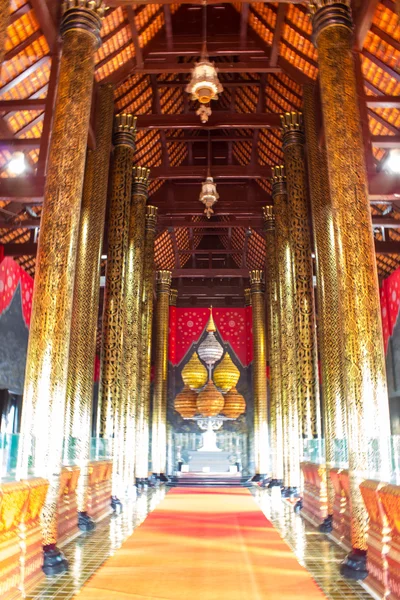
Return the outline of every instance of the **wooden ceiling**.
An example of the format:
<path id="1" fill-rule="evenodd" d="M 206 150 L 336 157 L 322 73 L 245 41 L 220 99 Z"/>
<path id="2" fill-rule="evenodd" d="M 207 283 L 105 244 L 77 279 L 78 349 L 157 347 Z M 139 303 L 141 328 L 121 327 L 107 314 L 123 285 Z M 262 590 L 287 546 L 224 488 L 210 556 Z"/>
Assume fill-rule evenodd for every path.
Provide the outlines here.
<path id="1" fill-rule="evenodd" d="M 102 31 L 103 44 L 96 54 L 96 87 L 105 82 L 114 83 L 116 112 L 131 112 L 138 115 L 137 162 L 152 169 L 151 202 L 159 207 L 159 232 L 156 243 L 156 267 L 172 269 L 181 298 L 194 303 L 240 303 L 248 269 L 264 267 L 265 247 L 262 231 L 261 207 L 270 202 L 270 166 L 283 161 L 278 114 L 302 107 L 302 84 L 318 80 L 317 51 L 312 44 L 310 19 L 304 2 L 239 2 L 231 4 L 207 1 L 207 36 L 209 53 L 218 68 L 224 91 L 212 105 L 213 115 L 204 127 L 195 113 L 197 107 L 184 90 L 201 49 L 203 8 L 199 0 L 195 2 L 144 4 L 130 0 L 110 0 Z M 14 256 L 29 273 L 35 273 L 36 232 L 39 225 L 58 64 L 58 27 L 60 2 L 41 0 L 11 0 L 6 54 L 1 73 L 0 108 L 0 243 L 5 244 L 5 253 Z M 355 0 L 353 10 L 355 23 L 356 59 L 360 102 L 370 183 L 371 212 L 375 228 L 378 271 L 383 278 L 400 265 L 400 181 L 384 172 L 383 166 L 390 148 L 400 148 L 400 27 L 395 0 Z M 205 219 L 198 197 L 209 164 L 220 195 L 212 220 Z M 30 170 L 24 177 L 10 177 L 7 166 L 14 151 L 24 151 Z M 92 128 L 87 143 L 93 147 L 96 142 Z"/>

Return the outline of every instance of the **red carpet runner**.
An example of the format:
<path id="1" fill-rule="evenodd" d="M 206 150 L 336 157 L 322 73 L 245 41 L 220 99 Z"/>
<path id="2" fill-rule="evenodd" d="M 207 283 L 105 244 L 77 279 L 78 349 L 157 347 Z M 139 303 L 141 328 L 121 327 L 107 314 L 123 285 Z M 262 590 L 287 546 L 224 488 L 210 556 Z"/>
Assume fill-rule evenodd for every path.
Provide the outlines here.
<path id="1" fill-rule="evenodd" d="M 171 599 L 176 600 L 311 600 L 325 598 L 306 570 L 299 565 L 293 553 L 261 511 L 246 488 L 186 488 L 172 490 L 156 509 L 122 546 L 99 570 L 80 592 L 79 600 Z"/>

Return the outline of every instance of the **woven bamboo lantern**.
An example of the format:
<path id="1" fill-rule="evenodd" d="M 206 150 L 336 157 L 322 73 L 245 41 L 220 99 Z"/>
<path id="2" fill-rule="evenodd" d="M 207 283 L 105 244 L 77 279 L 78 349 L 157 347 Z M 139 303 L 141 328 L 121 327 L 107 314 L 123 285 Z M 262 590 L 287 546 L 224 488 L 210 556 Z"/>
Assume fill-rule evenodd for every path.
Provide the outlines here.
<path id="1" fill-rule="evenodd" d="M 197 411 L 197 407 L 196 403 L 197 399 L 197 393 L 193 390 L 191 390 L 189 386 L 185 385 L 182 391 L 175 397 L 174 406 L 175 410 L 184 418 L 193 418 Z"/>
<path id="2" fill-rule="evenodd" d="M 182 371 L 182 378 L 185 385 L 189 386 L 189 388 L 193 390 L 197 390 L 201 388 L 206 384 L 208 377 L 207 369 L 205 367 L 201 362 L 196 352 L 194 352 L 190 360 L 185 366 Z"/>
<path id="3" fill-rule="evenodd" d="M 225 416 L 229 418 L 235 419 L 245 412 L 246 407 L 246 403 L 244 397 L 237 391 L 236 386 L 225 395 L 225 403 L 223 408 L 221 412 Z"/>
<path id="4" fill-rule="evenodd" d="M 240 376 L 240 372 L 236 366 L 233 362 L 228 352 L 226 352 L 223 359 L 220 363 L 215 369 L 213 374 L 213 378 L 214 382 L 218 389 L 225 393 L 237 385 Z"/>
<path id="5" fill-rule="evenodd" d="M 198 394 L 197 401 L 197 412 L 199 413 L 204 417 L 215 417 L 220 413 L 224 406 L 224 399 L 223 395 L 219 392 L 212 381 L 210 380 L 207 384 L 205 388 Z"/>

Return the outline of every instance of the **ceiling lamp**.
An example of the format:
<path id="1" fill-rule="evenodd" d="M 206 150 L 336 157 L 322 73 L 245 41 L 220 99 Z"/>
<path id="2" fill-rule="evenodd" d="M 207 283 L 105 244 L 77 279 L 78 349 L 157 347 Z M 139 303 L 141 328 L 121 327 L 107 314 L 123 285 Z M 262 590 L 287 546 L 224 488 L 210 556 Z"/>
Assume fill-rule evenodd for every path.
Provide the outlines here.
<path id="1" fill-rule="evenodd" d="M 201 102 L 199 104 L 209 104 L 210 100 L 218 100 L 218 94 L 223 92 L 223 88 L 218 78 L 217 71 L 213 63 L 209 61 L 205 43 L 204 43 L 200 59 L 195 65 L 191 73 L 191 79 L 186 88 L 186 91 L 192 95 L 192 100 Z"/>
<path id="2" fill-rule="evenodd" d="M 184 382 L 189 388 L 193 390 L 197 390 L 203 387 L 207 382 L 208 378 L 208 374 L 206 369 L 199 359 L 199 358 L 196 352 L 194 352 L 190 360 L 185 366 L 182 371 L 182 378 Z"/>
<path id="3" fill-rule="evenodd" d="M 175 410 L 184 418 L 193 418 L 197 412 L 197 407 L 196 403 L 197 399 L 197 393 L 193 390 L 186 384 L 181 392 L 175 397 L 174 406 Z"/>
<path id="4" fill-rule="evenodd" d="M 393 174 L 399 174 L 400 172 L 400 149 L 393 149 L 395 150 L 391 150 L 385 162 L 385 166 L 386 170 Z"/>
<path id="5" fill-rule="evenodd" d="M 213 379 L 216 386 L 224 393 L 228 392 L 231 388 L 235 387 L 240 377 L 240 373 L 239 370 L 233 362 L 228 352 L 226 352 L 223 359 L 215 369 L 213 375 Z"/>
<path id="6" fill-rule="evenodd" d="M 25 155 L 21 152 L 14 152 L 12 157 L 7 166 L 8 170 L 11 175 L 16 176 L 21 175 L 26 169 Z"/>
<path id="7" fill-rule="evenodd" d="M 221 411 L 223 415 L 229 418 L 235 419 L 245 412 L 246 407 L 246 403 L 244 397 L 237 391 L 236 386 L 225 395 L 225 401 L 223 409 Z"/>
<path id="8" fill-rule="evenodd" d="M 220 360 L 223 354 L 223 348 L 215 337 L 216 328 L 214 322 L 212 315 L 212 310 L 210 307 L 210 318 L 206 329 L 207 333 L 206 339 L 202 342 L 198 348 L 198 354 L 201 360 L 207 365 L 210 370 L 214 364 Z"/>
<path id="9" fill-rule="evenodd" d="M 214 212 L 212 208 L 219 198 L 219 195 L 216 189 L 216 185 L 213 180 L 212 176 L 208 176 L 202 184 L 202 189 L 200 194 L 199 199 L 205 206 L 204 212 L 209 219 Z"/>
<path id="10" fill-rule="evenodd" d="M 197 399 L 197 412 L 201 414 L 204 417 L 214 417 L 218 415 L 224 407 L 225 400 L 222 394 L 218 391 L 213 382 L 210 379 L 205 388 L 198 394 Z"/>

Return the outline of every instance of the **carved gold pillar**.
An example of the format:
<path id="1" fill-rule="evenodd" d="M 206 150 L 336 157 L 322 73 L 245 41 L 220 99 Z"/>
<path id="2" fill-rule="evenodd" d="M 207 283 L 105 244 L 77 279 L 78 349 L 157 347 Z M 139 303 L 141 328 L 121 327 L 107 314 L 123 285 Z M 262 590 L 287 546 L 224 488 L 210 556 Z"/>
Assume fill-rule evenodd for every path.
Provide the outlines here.
<path id="1" fill-rule="evenodd" d="M 152 329 L 154 278 L 154 244 L 156 231 L 157 213 L 157 208 L 153 206 L 147 206 L 146 212 L 143 278 L 141 352 L 140 395 L 139 399 L 137 420 L 136 439 L 136 478 L 139 483 L 143 483 L 148 479 L 149 461 L 149 429 L 150 407 L 151 353 Z"/>
<path id="2" fill-rule="evenodd" d="M 269 471 L 268 415 L 267 402 L 266 352 L 265 317 L 265 311 L 263 285 L 264 272 L 257 270 L 251 270 L 250 276 L 253 330 L 253 386 L 254 408 L 254 434 L 255 456 L 255 475 L 253 480 L 257 481 L 266 476 Z"/>
<path id="3" fill-rule="evenodd" d="M 101 426 L 100 433 L 107 438 L 112 446 L 113 469 L 112 480 L 112 491 L 113 503 L 125 493 L 122 470 L 124 430 L 124 407 L 121 402 L 123 347 L 123 326 L 125 282 L 125 262 L 129 229 L 129 211 L 132 189 L 132 166 L 135 147 L 135 126 L 136 118 L 129 114 L 120 114 L 115 117 L 113 138 L 114 150 L 112 159 L 108 225 L 108 249 L 103 317 L 103 328 L 101 358 L 101 384 L 99 395 L 101 402 Z"/>
<path id="4" fill-rule="evenodd" d="M 7 30 L 7 26 L 9 21 L 10 7 L 10 0 L 0 0 L 0 68 L 4 58 L 5 46 Z"/>
<path id="5" fill-rule="evenodd" d="M 320 414 L 315 313 L 313 287 L 313 275 L 309 221 L 308 214 L 308 192 L 305 160 L 304 133 L 302 118 L 302 113 L 297 112 L 286 113 L 281 117 L 283 130 L 283 146 L 287 184 L 287 193 L 289 205 L 289 223 L 293 257 L 293 266 L 296 295 L 296 344 L 299 414 L 302 424 L 302 433 L 304 438 L 310 439 L 321 436 L 320 423 Z"/>
<path id="6" fill-rule="evenodd" d="M 130 490 L 135 483 L 135 458 L 136 418 L 137 406 L 139 399 L 139 386 L 141 347 L 141 320 L 143 285 L 143 273 L 146 201 L 148 197 L 149 169 L 137 165 L 133 170 L 133 177 L 132 194 L 129 218 L 129 231 L 126 264 L 124 303 L 123 309 L 124 317 L 122 376 L 122 397 L 124 426 L 123 430 L 124 436 L 124 450 L 121 454 L 124 486 Z"/>
<path id="7" fill-rule="evenodd" d="M 352 546 L 359 551 L 366 551 L 366 528 L 367 516 L 359 488 L 360 482 L 375 471 L 383 482 L 389 474 L 389 438 L 390 432 L 388 402 L 375 254 L 368 194 L 368 186 L 353 58 L 352 19 L 348 0 L 332 4 L 326 0 L 314 0 L 312 4 L 314 39 L 318 48 L 320 84 L 328 163 L 331 198 L 338 240 L 338 273 L 339 307 L 343 327 L 342 348 L 347 419 L 351 508 L 352 512 Z M 365 563 L 351 556 L 343 568 L 343 574 L 354 574 L 355 567 L 357 577 L 366 575 Z"/>
<path id="8" fill-rule="evenodd" d="M 89 125 L 94 69 L 94 54 L 100 43 L 101 18 L 104 10 L 101 1 L 66 2 L 61 21 L 63 45 L 45 190 L 38 250 L 33 303 L 27 358 L 18 473 L 20 477 L 26 477 L 30 456 L 33 456 L 33 470 L 35 475 L 48 479 L 50 483 L 41 519 L 45 554 L 44 570 L 49 573 L 60 572 L 66 568 L 66 561 L 54 546 L 57 540 L 56 514 L 62 457 L 68 361 L 76 256 L 87 137 Z M 53 559 L 57 553 L 60 560 Z M 32 440 L 35 448 L 32 454 Z"/>
<path id="9" fill-rule="evenodd" d="M 300 449 L 299 440 L 301 435 L 300 431 L 299 410 L 297 399 L 296 332 L 296 321 L 295 317 L 296 303 L 295 288 L 293 274 L 293 257 L 290 237 L 289 212 L 286 184 L 286 178 L 283 166 L 277 166 L 273 168 L 272 186 L 272 192 L 274 203 L 275 225 L 276 260 L 278 275 L 279 316 L 280 338 L 281 386 L 282 410 L 283 446 L 284 484 L 288 495 L 300 486 Z"/>
<path id="10" fill-rule="evenodd" d="M 167 481 L 166 472 L 166 449 L 167 439 L 166 432 L 167 410 L 167 388 L 168 366 L 168 341 L 169 319 L 169 307 L 171 276 L 171 271 L 161 271 L 156 272 L 157 306 L 156 304 L 155 335 L 155 373 L 153 399 L 152 430 L 152 472 L 163 481 Z"/>
<path id="11" fill-rule="evenodd" d="M 97 99 L 95 132 L 96 136 L 96 150 L 88 150 L 82 200 L 74 291 L 68 370 L 68 378 L 66 404 L 66 447 L 69 441 L 74 442 L 75 458 L 80 469 L 80 475 L 77 487 L 77 500 L 80 528 L 86 530 L 93 529 L 94 524 L 87 515 L 87 498 L 89 470 L 93 383 L 93 378 L 96 349 L 96 338 L 100 284 L 100 267 L 106 204 L 113 118 L 114 113 L 113 86 L 108 85 L 99 87 Z"/>
<path id="12" fill-rule="evenodd" d="M 270 375 L 270 440 L 272 463 L 271 484 L 279 484 L 283 479 L 283 450 L 282 427 L 281 380 L 280 332 L 279 311 L 278 274 L 276 260 L 275 217 L 273 206 L 265 206 L 264 211 L 266 242 L 266 294 L 267 316 L 267 354 L 269 359 Z"/>
<path id="13" fill-rule="evenodd" d="M 339 306 L 338 275 L 338 256 L 339 252 L 329 185 L 326 151 L 325 147 L 319 148 L 319 129 L 317 121 L 318 105 L 316 101 L 314 84 L 304 85 L 304 115 L 308 164 L 313 232 L 315 247 L 318 309 L 318 338 L 321 363 L 325 451 L 327 475 L 328 507 L 328 515 L 332 516 L 335 493 L 329 474 L 330 469 L 339 465 L 335 463 L 345 461 L 346 425 L 346 413 L 343 374 L 343 364 L 341 348 L 342 338 L 342 324 Z M 324 528 L 329 530 L 331 518 L 327 518 Z"/>

